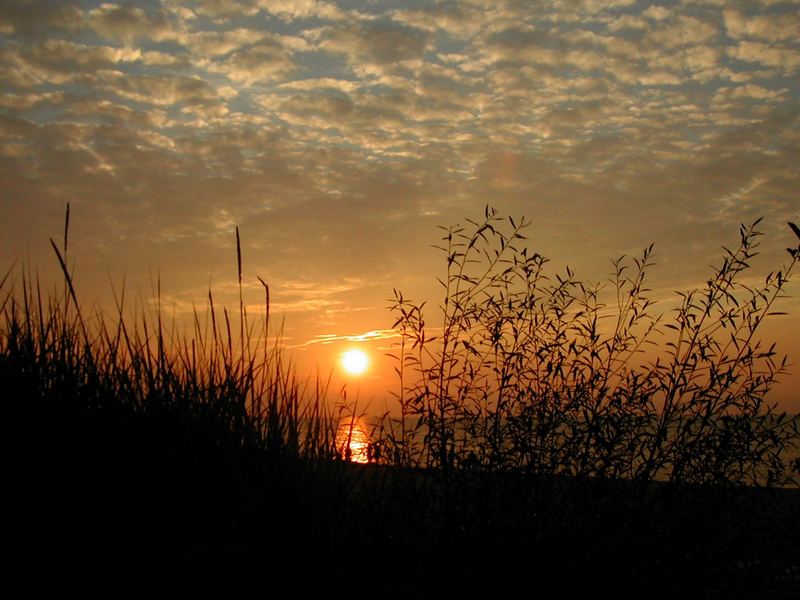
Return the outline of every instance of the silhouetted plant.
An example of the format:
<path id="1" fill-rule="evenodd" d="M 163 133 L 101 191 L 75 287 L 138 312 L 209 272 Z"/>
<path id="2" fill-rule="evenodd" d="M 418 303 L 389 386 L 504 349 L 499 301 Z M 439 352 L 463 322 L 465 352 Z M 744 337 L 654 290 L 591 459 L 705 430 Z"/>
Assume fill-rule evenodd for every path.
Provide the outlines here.
<path id="1" fill-rule="evenodd" d="M 0 273 L 0 477 L 0 564 L 29 585 L 45 569 L 62 589 L 78 582 L 128 581 L 152 590 L 164 575 L 184 593 L 187 589 L 207 592 L 206 580 L 215 581 L 228 596 L 238 589 L 263 589 L 265 565 L 292 582 L 295 597 L 317 597 L 352 561 L 348 558 L 371 533 L 353 529 L 380 508 L 370 487 L 359 483 L 358 470 L 344 461 L 337 426 L 356 406 L 329 403 L 328 381 L 299 378 L 281 343 L 280 330 L 270 327 L 270 289 L 263 280 L 264 309 L 250 317 L 242 296 L 242 261 L 238 230 L 236 234 L 237 274 L 240 287 L 238 314 L 217 306 L 210 291 L 205 311 L 195 309 L 185 334 L 163 312 L 159 281 L 149 304 L 130 303 L 123 287 L 110 314 L 82 309 L 69 263 L 67 215 L 63 244 L 51 243 L 64 277 L 64 290 L 44 291 L 28 266 Z M 317 577 L 306 576 L 313 563 Z"/>
<path id="2" fill-rule="evenodd" d="M 654 316 L 646 282 L 652 247 L 636 259 L 618 258 L 610 282 L 591 286 L 573 274 L 548 275 L 546 259 L 525 249 L 525 221 L 502 220 L 488 208 L 483 221 L 443 230 L 447 269 L 436 329 L 426 324 L 425 307 L 398 294 L 393 305 L 401 337 L 397 352 L 401 415 L 386 415 L 366 451 L 369 459 L 401 466 L 433 467 L 424 470 L 350 465 L 346 461 L 360 413 L 342 391 L 339 411 L 328 405 L 325 381 L 308 390 L 270 332 L 269 288 L 264 282 L 264 316 L 251 320 L 243 302 L 241 254 L 237 231 L 238 315 L 216 307 L 210 292 L 205 313 L 195 311 L 191 335 L 181 335 L 163 314 L 158 283 L 152 311 L 130 306 L 122 289 L 113 315 L 81 311 L 68 260 L 68 222 L 62 245 L 52 244 L 64 276 L 64 292 L 41 294 L 37 280 L 24 268 L 20 287 L 10 271 L 0 279 L 0 467 L 4 543 L 0 543 L 0 562 L 29 586 L 45 569 L 61 590 L 65 577 L 81 573 L 114 581 L 137 581 L 149 591 L 166 572 L 183 593 L 188 585 L 207 594 L 210 580 L 231 596 L 231 588 L 260 590 L 275 572 L 294 586 L 295 597 L 350 594 L 353 564 L 367 589 L 407 591 L 425 597 L 513 591 L 532 580 L 543 595 L 551 584 L 563 594 L 565 581 L 594 591 L 605 586 L 619 598 L 655 580 L 673 597 L 709 565 L 729 581 L 731 560 L 765 557 L 774 572 L 797 565 L 797 527 L 782 509 L 783 491 L 648 485 L 652 481 L 782 484 L 792 480 L 785 453 L 797 439 L 796 424 L 764 400 L 770 386 L 784 368 L 772 347 L 762 348 L 755 334 L 784 288 L 800 249 L 790 249 L 792 262 L 755 289 L 740 282 L 759 236 L 754 226 L 742 229 L 738 249 L 730 251 L 704 289 L 686 294 L 671 315 Z M 761 506 L 767 506 L 763 520 L 741 520 Z"/>
<path id="3" fill-rule="evenodd" d="M 302 458 L 332 458 L 336 456 L 334 411 L 327 405 L 327 383 L 317 380 L 315 389 L 308 389 L 309 382 L 299 379 L 281 346 L 280 333 L 270 331 L 269 286 L 259 278 L 265 292 L 263 315 L 254 321 L 248 316 L 242 295 L 242 266 L 238 227 L 236 231 L 237 273 L 239 285 L 239 312 L 232 317 L 226 308 L 219 311 L 209 290 L 205 316 L 194 310 L 191 336 L 181 335 L 163 318 L 159 280 L 156 286 L 153 312 L 128 308 L 125 289 L 115 295 L 117 312 L 111 318 L 99 312 L 83 315 L 67 262 L 69 215 L 68 207 L 62 248 L 50 241 L 64 276 L 64 293 L 44 297 L 35 278 L 23 268 L 21 286 L 16 289 L 10 269 L 0 282 L 0 291 L 4 291 L 0 305 L 0 357 L 7 377 L 23 389 L 10 391 L 3 407 L 7 414 L 35 409 L 38 402 L 60 411 L 68 405 L 79 415 L 107 409 L 193 424 L 180 431 L 204 437 L 216 445 L 269 450 L 272 454 Z"/>
<path id="4" fill-rule="evenodd" d="M 790 261 L 755 287 L 742 279 L 759 246 L 758 222 L 740 228 L 738 247 L 726 253 L 704 288 L 680 294 L 680 305 L 668 315 L 655 314 L 646 281 L 652 262 L 652 244 L 638 257 L 614 259 L 612 276 L 606 283 L 585 283 L 569 268 L 562 274 L 547 274 L 547 259 L 525 247 L 527 220 L 504 219 L 488 206 L 481 221 L 445 228 L 440 249 L 446 257 L 446 275 L 439 281 L 445 293 L 432 329 L 425 304 L 412 302 L 397 291 L 391 307 L 400 339 L 395 357 L 400 382 L 399 417 L 385 417 L 387 456 L 400 463 L 448 470 L 456 466 L 645 481 L 664 479 L 675 482 L 788 484 L 795 476 L 786 454 L 798 441 L 798 422 L 767 402 L 767 392 L 785 369 L 785 358 L 778 360 L 774 344 L 766 348 L 755 334 L 766 317 L 777 314 L 774 308 L 797 262 L 799 252 L 790 248 Z"/>

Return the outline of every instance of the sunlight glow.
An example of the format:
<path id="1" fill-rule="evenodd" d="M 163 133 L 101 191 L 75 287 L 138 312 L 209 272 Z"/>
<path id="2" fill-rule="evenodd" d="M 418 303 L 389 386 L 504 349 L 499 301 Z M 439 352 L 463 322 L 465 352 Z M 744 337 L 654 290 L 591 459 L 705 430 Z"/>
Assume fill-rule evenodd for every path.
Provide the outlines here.
<path id="1" fill-rule="evenodd" d="M 357 375 L 364 373 L 368 365 L 368 357 L 363 351 L 357 350 L 350 350 L 342 355 L 341 363 L 345 371 L 350 374 Z"/>
<path id="2" fill-rule="evenodd" d="M 370 450 L 370 439 L 365 423 L 359 418 L 345 418 L 339 424 L 336 435 L 336 442 L 337 450 L 344 459 L 351 462 L 362 463 L 367 463 L 371 461 Z"/>

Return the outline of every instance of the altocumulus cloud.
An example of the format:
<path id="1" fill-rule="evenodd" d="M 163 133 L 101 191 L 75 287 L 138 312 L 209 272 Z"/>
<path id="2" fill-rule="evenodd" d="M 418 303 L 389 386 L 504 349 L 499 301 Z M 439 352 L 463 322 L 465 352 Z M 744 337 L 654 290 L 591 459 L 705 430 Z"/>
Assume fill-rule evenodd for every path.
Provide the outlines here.
<path id="1" fill-rule="evenodd" d="M 5 259 L 20 255 L 26 248 L 45 265 L 46 239 L 57 231 L 65 201 L 73 203 L 76 253 L 91 289 L 93 272 L 139 274 L 158 265 L 177 302 L 201 295 L 210 273 L 218 283 L 230 282 L 232 230 L 241 226 L 247 269 L 270 279 L 277 303 L 303 324 L 305 340 L 328 332 L 340 316 L 358 310 L 365 320 L 359 331 L 385 327 L 384 302 L 393 284 L 427 294 L 439 262 L 429 249 L 438 225 L 476 214 L 487 201 L 511 213 L 535 216 L 531 232 L 536 249 L 602 276 L 607 265 L 601 259 L 657 242 L 665 290 L 697 284 L 739 222 L 764 216 L 769 234 L 764 256 L 778 259 L 786 220 L 799 220 L 798 31 L 800 7 L 797 2 L 731 2 L 539 1 L 385 2 L 285 1 L 51 2 L 5 1 L 0 16 L 0 195 L 14 218 L 0 221 L 0 251 Z"/>

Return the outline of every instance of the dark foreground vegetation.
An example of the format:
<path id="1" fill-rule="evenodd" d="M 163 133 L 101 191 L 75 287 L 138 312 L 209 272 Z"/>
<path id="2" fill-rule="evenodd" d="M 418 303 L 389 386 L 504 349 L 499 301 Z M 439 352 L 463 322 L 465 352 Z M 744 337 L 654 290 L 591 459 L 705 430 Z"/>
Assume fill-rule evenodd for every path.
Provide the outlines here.
<path id="1" fill-rule="evenodd" d="M 685 294 L 674 313 L 654 317 L 645 282 L 651 248 L 635 261 L 617 260 L 608 288 L 581 283 L 572 273 L 547 276 L 545 259 L 522 248 L 524 223 L 502 221 L 487 209 L 484 221 L 445 230 L 445 301 L 427 317 L 438 329 L 426 328 L 425 308 L 397 295 L 399 411 L 374 420 L 372 465 L 346 462 L 335 436 L 345 405 L 330 406 L 324 384 L 297 379 L 276 338 L 269 336 L 269 290 L 265 283 L 265 309 L 257 319 L 248 316 L 242 301 L 234 317 L 210 304 L 190 335 L 178 335 L 161 317 L 160 308 L 131 310 L 121 291 L 115 316 L 82 313 L 69 267 L 67 230 L 54 252 L 65 273 L 64 290 L 43 294 L 29 272 L 8 274 L 0 287 L 0 568 L 8 585 L 19 584 L 26 590 L 167 593 L 219 593 L 225 596 L 435 598 L 465 595 L 548 597 L 607 592 L 617 597 L 794 598 L 800 593 L 800 504 L 796 457 L 797 420 L 771 407 L 766 394 L 784 368 L 773 347 L 762 347 L 756 329 L 772 312 L 797 261 L 797 252 L 759 287 L 740 282 L 759 241 L 755 226 L 741 228 L 739 248 L 729 250 L 704 289 Z"/>

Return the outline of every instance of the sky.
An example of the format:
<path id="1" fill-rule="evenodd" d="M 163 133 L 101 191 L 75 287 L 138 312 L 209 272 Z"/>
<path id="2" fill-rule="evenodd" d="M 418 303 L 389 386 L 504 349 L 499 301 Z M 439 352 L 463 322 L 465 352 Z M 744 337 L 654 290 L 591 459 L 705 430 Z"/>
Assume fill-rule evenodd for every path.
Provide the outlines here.
<path id="1" fill-rule="evenodd" d="M 4 1 L 0 16 L 0 262 L 28 259 L 44 279 L 58 271 L 47 238 L 61 236 L 65 204 L 72 206 L 70 254 L 80 298 L 103 308 L 110 302 L 110 287 L 122 282 L 147 297 L 153 277 L 161 279 L 162 300 L 179 317 L 204 304 L 210 285 L 220 302 L 236 306 L 235 226 L 241 231 L 245 296 L 256 312 L 263 295 L 257 275 L 270 284 L 273 315 L 285 317 L 284 339 L 303 369 L 330 371 L 370 399 L 394 385 L 386 352 L 391 346 L 393 316 L 387 309 L 394 288 L 435 308 L 445 264 L 435 245 L 444 226 L 481 216 L 487 203 L 505 215 L 529 217 L 529 248 L 550 258 L 555 271 L 569 264 L 583 279 L 600 281 L 610 272 L 610 259 L 655 244 L 652 294 L 668 308 L 675 291 L 701 286 L 722 256 L 721 245 L 736 245 L 739 225 L 763 216 L 761 253 L 754 265 L 754 282 L 787 259 L 786 247 L 797 243 L 785 222 L 800 222 L 800 77 L 800 2 L 775 0 L 651 2 L 583 0 L 364 1 L 252 0 L 238 3 L 216 0 L 112 3 Z M 790 313 L 766 325 L 765 333 L 800 366 L 800 287 L 792 281 L 779 308 Z M 336 370 L 336 356 L 353 345 L 369 349 L 374 366 L 355 382 Z M 800 410 L 800 370 L 796 366 L 773 396 L 790 409 Z"/>

